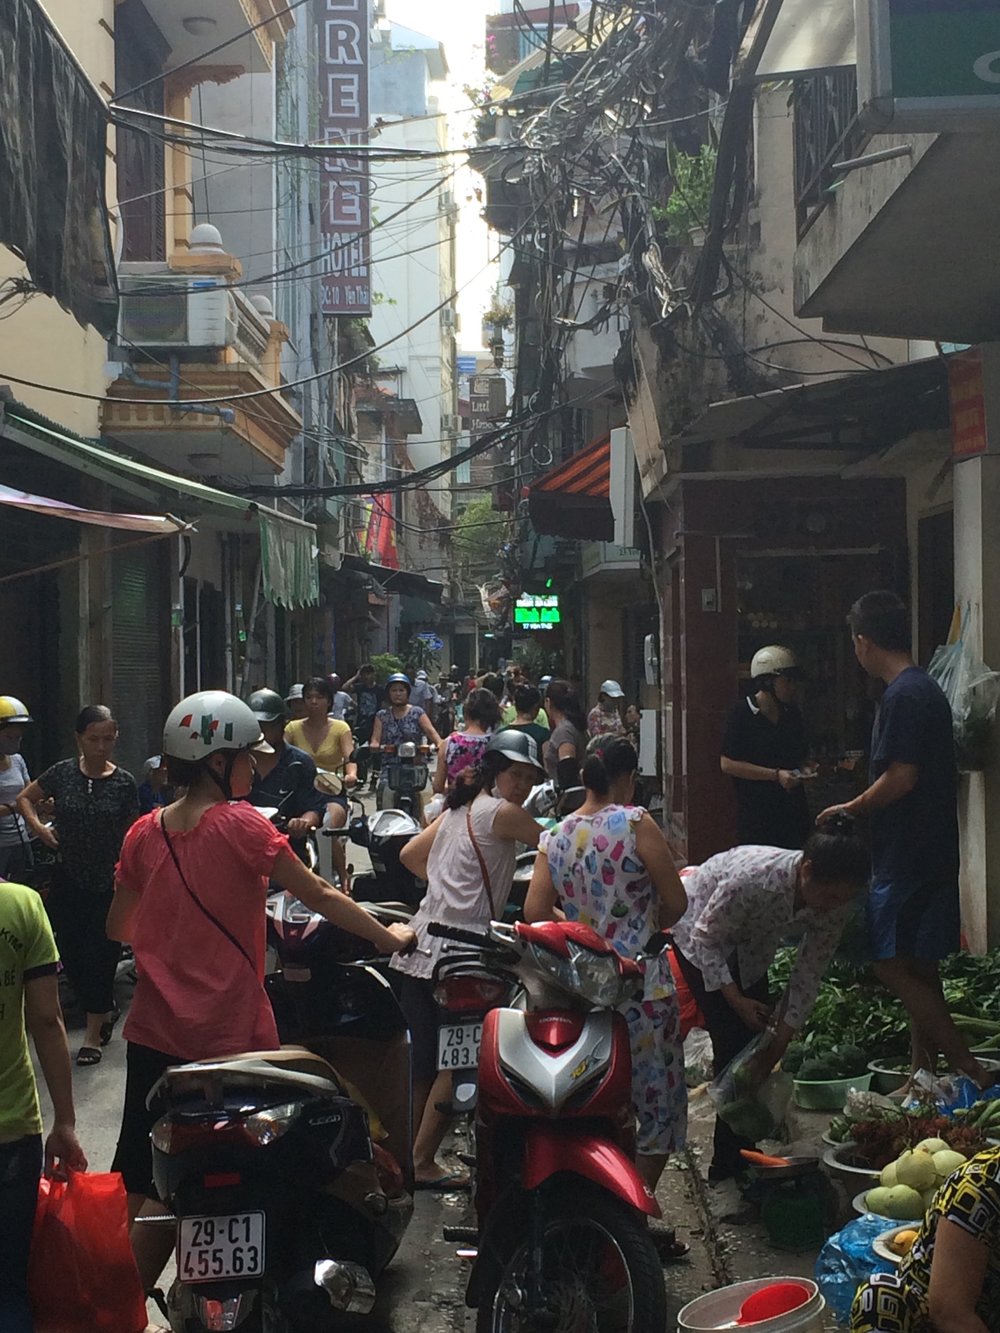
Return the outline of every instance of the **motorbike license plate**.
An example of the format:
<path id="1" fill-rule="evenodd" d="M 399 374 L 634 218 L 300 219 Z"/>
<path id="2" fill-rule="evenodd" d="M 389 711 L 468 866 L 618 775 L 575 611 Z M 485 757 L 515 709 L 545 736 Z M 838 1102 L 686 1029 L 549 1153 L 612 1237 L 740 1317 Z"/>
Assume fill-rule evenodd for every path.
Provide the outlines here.
<path id="1" fill-rule="evenodd" d="M 480 1021 L 461 1024 L 443 1025 L 439 1029 L 438 1070 L 456 1070 L 473 1068 L 477 1066 L 483 1026 Z"/>
<path id="2" fill-rule="evenodd" d="M 181 1281 L 189 1283 L 226 1279 L 260 1277 L 264 1271 L 264 1246 L 265 1216 L 263 1211 L 229 1215 L 188 1217 L 179 1221 L 177 1247 L 177 1270 Z"/>

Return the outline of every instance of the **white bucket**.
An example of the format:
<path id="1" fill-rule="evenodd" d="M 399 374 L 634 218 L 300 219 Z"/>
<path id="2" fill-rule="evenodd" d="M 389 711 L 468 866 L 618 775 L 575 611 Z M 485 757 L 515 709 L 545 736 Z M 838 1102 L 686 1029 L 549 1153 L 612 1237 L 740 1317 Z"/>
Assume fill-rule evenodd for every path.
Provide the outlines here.
<path id="1" fill-rule="evenodd" d="M 742 1305 L 748 1297 L 765 1288 L 780 1282 L 791 1282 L 802 1286 L 809 1294 L 809 1299 L 801 1306 L 785 1314 L 744 1326 L 758 1333 L 822 1333 L 826 1303 L 816 1284 L 809 1279 L 796 1276 L 775 1275 L 767 1278 L 736 1283 L 695 1298 L 680 1310 L 677 1320 L 678 1329 L 698 1333 L 735 1327 Z"/>

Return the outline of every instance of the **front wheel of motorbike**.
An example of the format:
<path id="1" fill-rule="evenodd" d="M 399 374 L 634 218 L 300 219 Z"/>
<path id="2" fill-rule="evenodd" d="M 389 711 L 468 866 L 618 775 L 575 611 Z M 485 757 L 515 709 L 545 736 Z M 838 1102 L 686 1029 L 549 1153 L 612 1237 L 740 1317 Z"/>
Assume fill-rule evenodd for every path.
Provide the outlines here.
<path id="1" fill-rule="evenodd" d="M 593 1185 L 575 1182 L 550 1186 L 543 1204 L 541 1271 L 535 1284 L 530 1268 L 533 1261 L 524 1232 L 509 1241 L 506 1253 L 500 1255 L 481 1291 L 477 1319 L 477 1333 L 595 1333 L 662 1333 L 667 1321 L 666 1298 L 662 1267 L 643 1218 L 627 1205 Z M 535 1286 L 540 1296 L 530 1296 Z"/>

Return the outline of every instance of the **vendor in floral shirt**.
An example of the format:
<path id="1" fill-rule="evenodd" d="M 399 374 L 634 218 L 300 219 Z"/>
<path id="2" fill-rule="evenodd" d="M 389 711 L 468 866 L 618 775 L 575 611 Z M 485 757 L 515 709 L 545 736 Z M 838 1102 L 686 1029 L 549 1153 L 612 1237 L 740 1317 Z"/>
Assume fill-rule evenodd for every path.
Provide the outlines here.
<path id="1" fill-rule="evenodd" d="M 840 817 L 813 833 L 801 852 L 761 846 L 741 846 L 714 857 L 683 876 L 688 898 L 688 910 L 671 931 L 678 962 L 699 1004 L 712 1040 L 714 1069 L 717 1075 L 772 1017 L 766 973 L 780 945 L 791 936 L 800 941 L 787 992 L 779 1008 L 774 1041 L 766 1050 L 766 1066 L 756 1072 L 764 1078 L 812 1009 L 824 970 L 834 953 L 856 897 L 868 884 L 870 868 L 867 846 L 853 834 L 852 821 Z M 710 1180 L 728 1179 L 742 1169 L 741 1148 L 753 1146 L 717 1120 Z"/>

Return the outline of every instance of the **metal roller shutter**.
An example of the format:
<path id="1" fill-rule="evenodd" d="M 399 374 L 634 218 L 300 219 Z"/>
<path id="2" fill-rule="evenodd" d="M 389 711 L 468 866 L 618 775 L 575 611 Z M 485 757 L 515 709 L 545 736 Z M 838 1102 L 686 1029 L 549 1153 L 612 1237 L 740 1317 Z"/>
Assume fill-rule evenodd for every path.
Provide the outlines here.
<path id="1" fill-rule="evenodd" d="M 169 670 L 169 620 L 165 595 L 164 551 L 160 542 L 114 554 L 112 563 L 112 707 L 120 729 L 117 760 L 140 780 L 143 759 L 159 751 L 167 702 L 165 696 Z"/>

